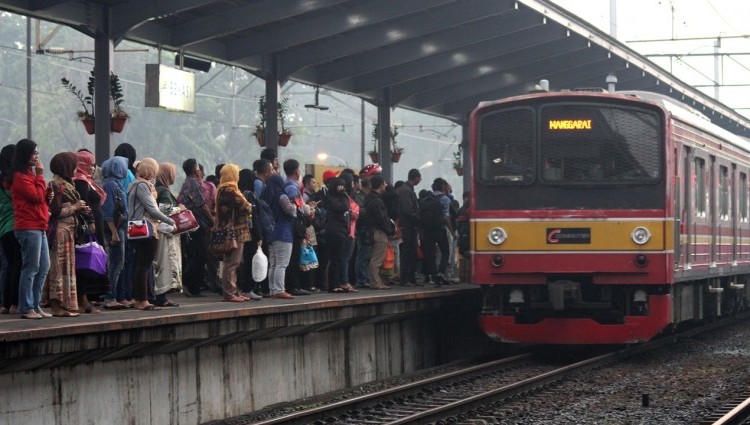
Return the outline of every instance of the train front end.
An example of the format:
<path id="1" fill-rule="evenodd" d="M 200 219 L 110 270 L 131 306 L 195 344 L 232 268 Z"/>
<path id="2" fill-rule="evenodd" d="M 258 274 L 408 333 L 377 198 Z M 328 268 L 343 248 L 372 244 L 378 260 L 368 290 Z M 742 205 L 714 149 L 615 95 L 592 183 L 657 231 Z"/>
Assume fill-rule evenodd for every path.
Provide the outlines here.
<path id="1" fill-rule="evenodd" d="M 471 200 L 472 280 L 483 287 L 483 306 L 479 323 L 488 335 L 503 342 L 549 344 L 618 344 L 648 341 L 671 323 L 671 298 L 670 294 L 673 220 L 669 220 L 667 183 L 664 178 L 667 161 L 665 113 L 658 107 L 619 95 L 580 93 L 550 93 L 520 97 L 485 105 L 473 112 L 471 128 L 472 176 Z"/>

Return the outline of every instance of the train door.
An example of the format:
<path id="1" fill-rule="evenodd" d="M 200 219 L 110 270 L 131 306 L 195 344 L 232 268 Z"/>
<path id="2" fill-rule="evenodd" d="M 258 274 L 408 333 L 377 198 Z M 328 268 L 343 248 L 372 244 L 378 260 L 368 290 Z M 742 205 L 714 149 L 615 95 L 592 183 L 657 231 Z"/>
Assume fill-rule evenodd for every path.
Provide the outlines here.
<path id="1" fill-rule="evenodd" d="M 711 235 L 709 249 L 709 267 L 715 267 L 716 265 L 718 255 L 717 244 L 717 236 L 718 228 L 716 197 L 717 199 L 717 183 L 716 156 L 710 156 L 709 179 L 709 195 L 708 222 L 710 226 L 709 231 Z"/>
<path id="2" fill-rule="evenodd" d="M 696 156 L 691 162 L 693 167 L 692 182 L 692 192 L 694 196 L 693 210 L 690 216 L 691 223 L 689 233 L 690 255 L 690 266 L 699 265 L 704 267 L 708 265 L 709 260 L 708 255 L 707 244 L 699 239 L 699 235 L 705 235 L 705 231 L 698 231 L 705 228 L 707 204 L 706 165 L 705 159 Z"/>
<path id="3" fill-rule="evenodd" d="M 691 227 L 693 222 L 691 202 L 692 198 L 692 189 L 693 173 L 691 151 L 689 147 L 684 146 L 682 150 L 682 156 L 681 161 L 675 161 L 683 170 L 677 170 L 677 176 L 678 180 L 682 175 L 682 185 L 677 180 L 675 186 L 678 199 L 675 200 L 677 208 L 675 208 L 676 214 L 677 231 L 675 231 L 675 257 L 678 264 L 676 268 L 682 268 L 683 271 L 690 269 L 691 243 Z"/>
<path id="4" fill-rule="evenodd" d="M 729 169 L 726 165 L 718 165 L 719 172 L 718 177 L 718 213 L 715 222 L 717 223 L 715 231 L 716 239 L 715 248 L 716 256 L 714 262 L 720 264 L 730 264 L 732 260 L 732 254 L 729 248 L 732 231 L 732 221 L 730 217 L 731 211 L 731 177 Z"/>
<path id="5" fill-rule="evenodd" d="M 738 208 L 737 209 L 737 226 L 735 244 L 735 248 L 737 252 L 737 261 L 740 263 L 747 263 L 748 259 L 748 250 L 747 243 L 743 243 L 743 240 L 747 241 L 748 233 L 748 174 L 745 172 L 739 172 L 739 183 L 737 187 Z"/>

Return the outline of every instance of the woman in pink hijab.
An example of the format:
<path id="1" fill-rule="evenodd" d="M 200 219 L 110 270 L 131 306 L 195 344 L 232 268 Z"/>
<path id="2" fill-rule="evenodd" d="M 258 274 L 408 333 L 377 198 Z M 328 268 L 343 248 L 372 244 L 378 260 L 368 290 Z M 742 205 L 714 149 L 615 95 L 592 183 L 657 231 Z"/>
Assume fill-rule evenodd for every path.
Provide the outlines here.
<path id="1" fill-rule="evenodd" d="M 73 178 L 73 182 L 76 190 L 80 195 L 81 199 L 85 201 L 90 208 L 93 221 L 89 223 L 89 234 L 86 240 L 77 240 L 77 244 L 88 243 L 90 238 L 105 247 L 103 215 L 101 207 L 106 199 L 106 193 L 92 178 L 96 168 L 94 154 L 84 148 L 75 153 L 78 161 Z M 89 298 L 98 299 L 101 295 L 110 293 L 110 284 L 107 276 L 84 270 L 76 270 L 79 310 L 85 313 L 97 314 L 101 312 L 89 302 Z"/>

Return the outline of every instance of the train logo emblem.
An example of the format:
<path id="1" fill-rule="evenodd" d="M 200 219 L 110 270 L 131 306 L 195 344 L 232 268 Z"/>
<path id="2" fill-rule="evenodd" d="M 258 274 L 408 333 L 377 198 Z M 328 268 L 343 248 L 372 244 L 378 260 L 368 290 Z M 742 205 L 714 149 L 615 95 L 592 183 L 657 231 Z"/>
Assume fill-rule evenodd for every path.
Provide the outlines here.
<path id="1" fill-rule="evenodd" d="M 589 244 L 591 241 L 591 233 L 589 228 L 546 228 L 546 240 L 547 244 Z"/>

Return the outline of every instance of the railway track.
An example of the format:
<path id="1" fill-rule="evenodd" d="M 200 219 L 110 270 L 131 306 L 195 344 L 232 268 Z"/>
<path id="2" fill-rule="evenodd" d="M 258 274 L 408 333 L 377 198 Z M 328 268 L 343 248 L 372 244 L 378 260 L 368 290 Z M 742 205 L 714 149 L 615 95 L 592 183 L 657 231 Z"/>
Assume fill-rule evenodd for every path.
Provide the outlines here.
<path id="1" fill-rule="evenodd" d="M 750 392 L 746 391 L 737 396 L 734 400 L 724 405 L 702 420 L 698 425 L 737 425 L 750 423 Z"/>
<path id="2" fill-rule="evenodd" d="M 724 320 L 666 337 L 644 344 L 569 362 L 564 364 L 536 360 L 531 354 L 523 354 L 498 360 L 358 397 L 266 420 L 242 422 L 260 425 L 285 424 L 348 424 L 366 425 L 387 424 L 469 424 L 476 420 L 488 419 L 487 423 L 494 423 L 490 419 L 500 412 L 508 401 L 544 390 L 548 386 L 588 370 L 596 369 L 632 356 L 661 348 L 682 338 L 689 338 L 734 322 L 733 320 Z M 725 425 L 741 422 L 720 422 Z"/>

